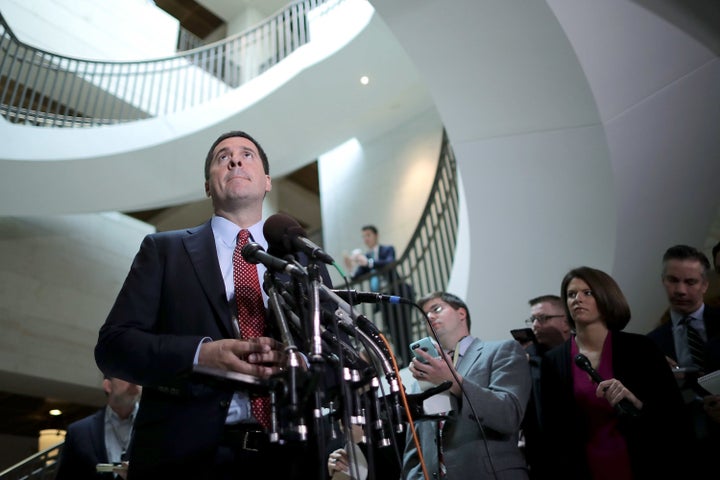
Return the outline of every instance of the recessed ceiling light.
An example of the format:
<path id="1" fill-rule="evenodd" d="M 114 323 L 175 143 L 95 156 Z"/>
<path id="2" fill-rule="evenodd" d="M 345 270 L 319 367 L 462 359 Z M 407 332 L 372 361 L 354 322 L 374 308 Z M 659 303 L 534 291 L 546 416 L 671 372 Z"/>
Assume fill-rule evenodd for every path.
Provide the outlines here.
<path id="1" fill-rule="evenodd" d="M 58 416 L 62 414 L 62 411 L 58 409 L 51 409 L 49 412 L 50 415 L 53 416 Z"/>
<path id="2" fill-rule="evenodd" d="M 368 85 L 370 80 L 368 76 L 361 76 L 360 79 L 360 83 L 363 85 Z"/>

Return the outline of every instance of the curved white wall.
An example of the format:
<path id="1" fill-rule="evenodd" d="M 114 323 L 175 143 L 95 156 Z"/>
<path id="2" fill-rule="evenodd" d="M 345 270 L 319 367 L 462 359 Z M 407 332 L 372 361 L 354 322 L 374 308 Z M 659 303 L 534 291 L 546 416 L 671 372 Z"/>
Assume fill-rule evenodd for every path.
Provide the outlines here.
<path id="1" fill-rule="evenodd" d="M 233 95 L 196 114 L 209 123 L 199 126 L 191 113 L 168 122 L 146 123 L 104 131 L 99 136 L 77 132 L 78 159 L 52 164 L 66 132 L 16 130 L 0 124 L 2 138 L 24 139 L 37 152 L 50 151 L 40 162 L 0 161 L 0 215 L 143 208 L 202 197 L 201 164 L 209 139 L 230 128 L 246 128 L 268 147 L 276 177 L 328 150 L 363 130 L 365 144 L 381 144 L 375 138 L 395 121 L 418 117 L 429 108 L 429 97 L 417 80 L 417 70 L 427 85 L 455 150 L 462 180 L 463 200 L 458 251 L 450 288 L 467 299 L 473 312 L 475 333 L 487 338 L 509 338 L 508 329 L 520 326 L 527 315 L 527 299 L 540 293 L 557 292 L 562 275 L 574 265 L 589 264 L 614 274 L 628 296 L 635 316 L 629 330 L 647 331 L 665 306 L 658 279 L 660 255 L 668 245 L 681 242 L 702 246 L 718 206 L 720 98 L 718 56 L 695 35 L 685 34 L 688 22 L 673 22 L 628 0 L 594 2 L 587 0 L 532 2 L 513 0 L 458 0 L 451 3 L 426 0 L 374 0 L 375 7 L 403 46 L 393 42 L 384 23 L 374 18 L 360 36 L 335 55 L 302 73 L 242 114 L 224 115 L 244 101 Z M 337 85 L 357 81 L 360 59 L 379 69 L 388 62 L 397 65 L 397 75 L 381 79 L 389 85 L 387 97 L 374 97 L 371 90 L 337 90 Z M 95 167 L 81 151 L 120 149 Z M 34 376 L 41 368 L 24 363 L 18 355 L 5 364 Z M 396 104 L 423 105 L 412 117 L 398 118 Z M 67 187 L 54 180 L 75 168 L 77 177 Z M 138 153 L 122 149 L 130 141 L 148 142 Z M 23 150 L 8 141 L 0 152 Z M 5 285 L 13 285 L 14 273 L 7 268 Z M 329 101 L 320 107 L 315 99 L 325 93 Z M 159 145 L 159 138 L 174 137 L 174 141 Z M 60 163 L 70 164 L 71 170 L 60 170 Z M 684 20 L 681 10 L 673 19 Z"/>
<path id="2" fill-rule="evenodd" d="M 344 0 L 324 14 L 322 10 L 335 4 L 329 3 L 309 22 L 313 40 L 261 75 L 228 94 L 185 112 L 126 124 L 84 129 L 40 128 L 0 122 L 0 136 L 13 140 L 0 145 L 0 215 L 37 215 L 113 211 L 132 211 L 178 204 L 204 198 L 202 163 L 212 140 L 225 131 L 240 129 L 249 131 L 266 149 L 272 160 L 272 174 L 279 177 L 311 161 L 340 142 L 356 134 L 357 130 L 381 132 L 387 124 L 394 125 L 408 114 L 404 104 L 420 104 L 424 110 L 429 102 L 426 90 L 419 87 L 416 73 L 398 45 L 389 45 L 381 51 L 379 46 L 387 44 L 387 29 L 364 0 Z M 390 63 L 398 74 L 385 77 L 383 88 L 360 91 L 358 56 L 369 50 L 378 52 L 363 63 L 362 68 L 382 73 Z M 389 101 L 400 102 L 403 107 L 394 112 L 386 106 Z"/>
<path id="3" fill-rule="evenodd" d="M 456 0 L 451 4 L 426 0 L 373 0 L 373 4 L 407 51 L 429 87 L 455 149 L 464 184 L 469 223 L 469 281 L 464 294 L 477 321 L 472 323 L 477 334 L 491 338 L 508 338 L 508 329 L 518 327 L 528 314 L 527 299 L 539 294 L 557 293 L 562 276 L 569 268 L 583 264 L 606 270 L 617 279 L 631 303 L 634 319 L 627 329 L 644 333 L 654 325 L 666 304 L 659 283 L 659 260 L 667 246 L 686 242 L 702 248 L 719 203 L 720 147 L 720 63 L 710 47 L 693 30 L 692 13 L 679 6 L 661 16 L 631 1 L 558 0 L 545 2 Z"/>

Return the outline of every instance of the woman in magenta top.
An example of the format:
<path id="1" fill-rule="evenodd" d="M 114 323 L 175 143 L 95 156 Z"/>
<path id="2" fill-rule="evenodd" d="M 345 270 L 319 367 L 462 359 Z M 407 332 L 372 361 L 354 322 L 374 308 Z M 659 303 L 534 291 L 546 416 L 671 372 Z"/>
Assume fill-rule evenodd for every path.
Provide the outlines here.
<path id="1" fill-rule="evenodd" d="M 659 349 L 645 336 L 623 332 L 630 319 L 630 308 L 617 283 L 607 273 L 588 267 L 581 267 L 569 271 L 561 283 L 561 296 L 564 302 L 568 319 L 575 333 L 569 340 L 547 353 L 542 365 L 543 447 L 547 449 L 542 463 L 533 474 L 533 478 L 604 479 L 619 480 L 653 478 L 672 478 L 683 473 L 683 460 L 690 435 L 689 424 L 683 414 L 681 396 L 672 372 Z M 577 354 L 583 354 L 595 372 L 595 379 L 575 363 Z"/>

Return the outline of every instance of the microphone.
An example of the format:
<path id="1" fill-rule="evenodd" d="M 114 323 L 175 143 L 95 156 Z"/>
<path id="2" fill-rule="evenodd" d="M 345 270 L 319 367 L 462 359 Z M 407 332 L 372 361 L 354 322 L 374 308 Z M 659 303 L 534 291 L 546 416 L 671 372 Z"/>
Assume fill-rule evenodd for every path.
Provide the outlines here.
<path id="1" fill-rule="evenodd" d="M 575 364 L 582 370 L 589 374 L 591 378 L 594 382 L 598 384 L 604 380 L 592 366 L 588 358 L 583 354 L 577 354 L 575 358 Z M 623 413 L 632 416 L 637 416 L 641 412 L 626 398 L 622 398 L 615 406 L 619 413 Z"/>
<path id="2" fill-rule="evenodd" d="M 390 295 L 386 295 L 374 292 L 363 292 L 361 291 L 342 289 L 332 290 L 333 293 L 347 302 L 351 304 L 366 303 L 371 304 L 382 303 L 415 305 L 412 301 L 399 296 Z"/>
<path id="3" fill-rule="evenodd" d="M 289 262 L 271 255 L 264 251 L 263 247 L 257 243 L 253 242 L 248 242 L 241 250 L 241 255 L 248 263 L 257 264 L 261 263 L 267 268 L 272 271 L 282 272 L 300 277 L 308 275 L 303 269 Z"/>
<path id="4" fill-rule="evenodd" d="M 265 222 L 263 229 L 263 233 L 269 244 L 269 249 L 276 255 L 280 256 L 297 251 L 301 251 L 313 259 L 319 260 L 327 264 L 334 264 L 333 258 L 325 252 L 317 245 L 308 239 L 305 231 L 293 217 L 281 213 L 277 213 L 269 217 Z"/>

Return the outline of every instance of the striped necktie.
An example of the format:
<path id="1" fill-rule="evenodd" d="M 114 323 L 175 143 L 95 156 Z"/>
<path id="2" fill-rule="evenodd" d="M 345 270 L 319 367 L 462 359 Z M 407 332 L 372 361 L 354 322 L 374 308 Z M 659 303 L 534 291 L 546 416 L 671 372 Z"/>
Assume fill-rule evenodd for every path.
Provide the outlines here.
<path id="1" fill-rule="evenodd" d="M 686 330 L 688 347 L 694 364 L 703 372 L 705 369 L 705 343 L 700 334 L 691 324 L 692 317 L 687 316 L 683 320 Z"/>
<path id="2" fill-rule="evenodd" d="M 439 474 L 441 479 L 447 477 L 447 468 L 444 461 L 444 456 L 443 433 L 446 421 L 446 419 L 440 419 L 437 424 L 438 428 L 437 433 L 438 457 Z M 454 350 L 447 351 L 447 354 L 453 358 L 453 366 L 457 366 L 459 355 L 459 346 L 460 342 L 458 342 Z"/>

